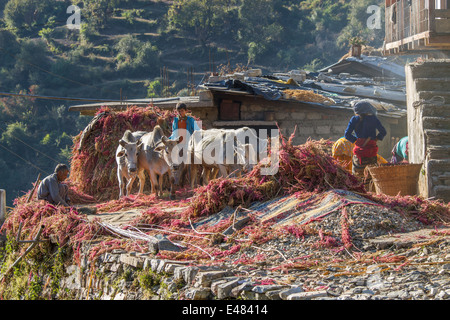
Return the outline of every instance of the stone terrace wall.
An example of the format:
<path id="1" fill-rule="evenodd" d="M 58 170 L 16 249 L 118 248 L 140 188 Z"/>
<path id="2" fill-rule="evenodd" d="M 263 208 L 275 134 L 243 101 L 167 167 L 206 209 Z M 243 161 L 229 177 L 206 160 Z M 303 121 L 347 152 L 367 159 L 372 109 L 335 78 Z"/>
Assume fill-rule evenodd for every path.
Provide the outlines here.
<path id="1" fill-rule="evenodd" d="M 142 254 L 116 249 L 99 257 L 95 262 L 83 261 L 80 266 L 72 265 L 66 268 L 66 276 L 60 281 L 59 299 L 86 300 L 176 300 L 180 299 L 189 300 L 231 299 L 236 298 L 256 300 L 287 300 L 308 299 L 328 296 L 327 291 L 303 292 L 302 283 L 289 285 L 282 285 L 264 284 L 264 280 L 267 276 L 267 271 L 262 270 L 244 271 L 222 269 L 216 266 L 208 266 L 190 265 L 188 262 L 149 258 L 148 254 Z"/>

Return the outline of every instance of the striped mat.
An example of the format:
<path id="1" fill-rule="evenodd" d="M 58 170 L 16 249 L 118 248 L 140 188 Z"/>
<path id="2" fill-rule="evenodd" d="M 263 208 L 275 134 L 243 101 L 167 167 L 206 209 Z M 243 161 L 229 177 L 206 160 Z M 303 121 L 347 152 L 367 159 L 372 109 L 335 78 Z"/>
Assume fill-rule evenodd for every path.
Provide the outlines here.
<path id="1" fill-rule="evenodd" d="M 354 204 L 368 204 L 379 205 L 366 198 L 352 192 L 338 189 L 334 189 L 326 192 L 305 197 L 295 194 L 276 198 L 269 201 L 253 203 L 247 210 L 238 210 L 236 213 L 236 220 L 241 219 L 249 214 L 256 217 L 262 222 L 273 222 L 275 226 L 280 227 L 293 224 L 299 224 L 303 225 L 324 217 L 329 214 L 338 210 L 344 205 L 349 203 Z M 202 226 L 206 225 L 211 226 L 215 225 L 221 221 L 230 217 L 236 210 L 230 207 L 226 207 L 225 209 L 194 224 L 194 227 Z"/>

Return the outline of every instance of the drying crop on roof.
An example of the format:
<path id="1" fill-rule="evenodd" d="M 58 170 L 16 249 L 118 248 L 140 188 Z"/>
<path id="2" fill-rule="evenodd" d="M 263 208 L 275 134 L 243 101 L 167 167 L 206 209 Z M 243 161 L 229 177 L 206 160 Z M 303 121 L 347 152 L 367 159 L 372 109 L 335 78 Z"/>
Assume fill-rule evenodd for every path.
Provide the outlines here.
<path id="1" fill-rule="evenodd" d="M 309 90 L 288 89 L 283 91 L 285 99 L 293 99 L 306 102 L 312 102 L 321 103 L 327 105 L 332 105 L 336 103 L 333 99 L 317 94 L 310 90 Z"/>

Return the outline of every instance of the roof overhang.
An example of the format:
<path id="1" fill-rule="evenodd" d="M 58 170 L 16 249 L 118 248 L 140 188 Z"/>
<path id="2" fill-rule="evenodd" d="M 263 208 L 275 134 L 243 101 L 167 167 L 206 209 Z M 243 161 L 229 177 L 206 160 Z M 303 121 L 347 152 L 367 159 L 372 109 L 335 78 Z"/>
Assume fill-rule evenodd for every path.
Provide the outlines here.
<path id="1" fill-rule="evenodd" d="M 174 109 L 179 102 L 183 102 L 187 104 L 189 109 L 209 107 L 214 107 L 213 101 L 210 99 L 205 99 L 199 96 L 192 96 L 190 97 L 178 97 L 154 99 L 148 99 L 128 100 L 117 102 L 108 102 L 88 104 L 76 105 L 70 106 L 68 110 L 74 112 L 80 112 L 81 115 L 95 115 L 99 109 L 103 107 L 107 107 L 113 110 L 121 111 L 126 109 L 131 106 L 144 107 L 151 105 L 155 106 L 161 109 Z"/>

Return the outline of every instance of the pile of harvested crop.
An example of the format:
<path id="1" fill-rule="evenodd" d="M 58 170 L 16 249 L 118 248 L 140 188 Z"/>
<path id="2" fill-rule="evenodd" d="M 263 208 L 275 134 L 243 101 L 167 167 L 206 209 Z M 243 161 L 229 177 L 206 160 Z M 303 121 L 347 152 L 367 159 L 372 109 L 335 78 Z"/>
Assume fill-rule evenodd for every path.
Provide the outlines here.
<path id="1" fill-rule="evenodd" d="M 117 167 L 115 157 L 115 152 L 119 141 L 126 130 L 137 131 L 152 131 L 154 127 L 158 124 L 162 127 L 166 134 L 171 134 L 171 124 L 175 115 L 174 111 L 163 111 L 156 107 L 150 106 L 144 108 L 134 106 L 120 112 L 116 112 L 106 107 L 100 109 L 86 129 L 74 138 L 74 144 L 72 152 L 70 179 L 73 187 L 79 190 L 79 193 L 83 193 L 91 196 L 95 198 L 99 201 L 109 200 L 118 198 L 119 193 L 117 177 Z"/>
<path id="2" fill-rule="evenodd" d="M 258 183 L 261 184 L 270 181 L 276 182 L 283 191 L 283 194 L 291 194 L 297 192 L 321 192 L 332 189 L 341 189 L 361 193 L 365 192 L 362 182 L 357 178 L 345 170 L 328 154 L 323 151 L 315 140 L 308 140 L 305 144 L 294 146 L 292 142 L 295 132 L 287 139 L 281 135 L 281 142 L 278 154 L 279 164 L 278 172 L 274 175 L 266 175 L 264 176 L 260 174 L 261 163 L 257 165 L 249 175 L 258 178 Z"/>
<path id="3" fill-rule="evenodd" d="M 378 195 L 372 193 L 366 196 L 366 197 L 404 215 L 412 216 L 424 224 L 443 223 L 450 223 L 450 203 L 439 200 L 425 199 L 419 196 L 412 196 L 408 195 L 404 196 L 399 195 L 397 196 L 390 196 L 382 194 Z"/>
<path id="4" fill-rule="evenodd" d="M 323 103 L 321 104 L 330 105 L 335 104 L 335 101 L 332 99 L 315 93 L 311 90 L 288 89 L 283 91 L 284 95 L 285 98 L 290 99 L 294 99 L 299 101 L 310 102 Z"/>
<path id="5" fill-rule="evenodd" d="M 364 186 L 360 180 L 342 168 L 329 154 L 325 153 L 316 141 L 310 140 L 303 145 L 293 146 L 292 141 L 294 134 L 287 140 L 281 135 L 281 143 L 278 154 L 279 164 L 278 172 L 274 175 L 261 175 L 262 162 L 255 166 L 251 172 L 241 178 L 214 179 L 206 186 L 198 188 L 191 202 L 191 215 L 196 216 L 209 215 L 220 211 L 226 206 L 236 207 L 240 205 L 246 207 L 253 202 L 269 200 L 275 197 L 300 192 L 321 192 L 332 189 L 341 189 L 365 194 Z"/>
<path id="6" fill-rule="evenodd" d="M 7 237 L 14 238 L 17 236 L 20 224 L 22 224 L 21 237 L 19 240 L 30 240 L 34 238 L 41 227 L 43 227 L 43 231 L 40 239 L 51 239 L 56 242 L 61 246 L 69 245 L 76 253 L 82 241 L 92 239 L 96 236 L 103 234 L 101 227 L 94 221 L 89 221 L 85 215 L 79 214 L 75 208 L 69 208 L 61 206 L 54 206 L 43 200 L 27 202 L 22 200 L 16 201 L 15 206 L 9 214 L 1 229 Z"/>
<path id="7" fill-rule="evenodd" d="M 257 179 L 250 177 L 244 177 L 242 178 L 221 178 L 210 181 L 208 185 L 197 188 L 195 194 L 192 198 L 190 206 L 191 210 L 190 214 L 195 217 L 200 216 L 206 216 L 220 211 L 227 206 L 236 207 L 240 205 L 244 207 L 248 207 L 253 202 L 267 199 L 271 195 L 277 190 L 276 186 L 270 182 L 259 185 Z"/>

